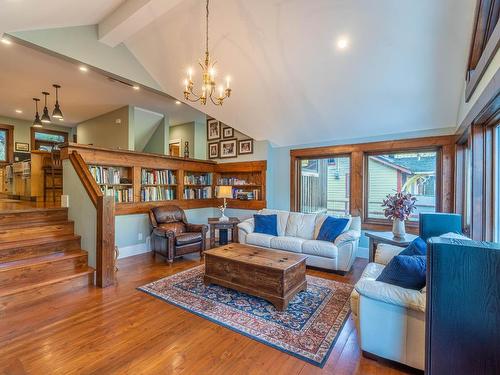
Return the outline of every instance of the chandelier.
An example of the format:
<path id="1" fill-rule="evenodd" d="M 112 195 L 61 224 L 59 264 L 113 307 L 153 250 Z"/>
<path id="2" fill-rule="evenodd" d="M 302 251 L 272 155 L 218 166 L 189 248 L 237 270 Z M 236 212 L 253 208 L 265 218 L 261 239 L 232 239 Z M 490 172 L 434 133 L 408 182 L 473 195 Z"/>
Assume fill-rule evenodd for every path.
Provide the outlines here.
<path id="1" fill-rule="evenodd" d="M 224 100 L 230 97 L 231 91 L 229 86 L 230 80 L 229 76 L 226 79 L 226 84 L 225 88 L 221 85 L 217 86 L 215 79 L 216 71 L 214 67 L 216 62 L 211 63 L 208 44 L 208 32 L 209 10 L 209 0 L 206 0 L 206 43 L 205 60 L 198 62 L 202 70 L 202 79 L 201 92 L 195 93 L 194 89 L 194 83 L 192 78 L 193 72 L 190 67 L 187 72 L 187 77 L 184 82 L 185 87 L 184 92 L 184 98 L 189 101 L 194 102 L 199 101 L 202 105 L 206 105 L 208 97 L 213 104 L 222 106 Z"/>

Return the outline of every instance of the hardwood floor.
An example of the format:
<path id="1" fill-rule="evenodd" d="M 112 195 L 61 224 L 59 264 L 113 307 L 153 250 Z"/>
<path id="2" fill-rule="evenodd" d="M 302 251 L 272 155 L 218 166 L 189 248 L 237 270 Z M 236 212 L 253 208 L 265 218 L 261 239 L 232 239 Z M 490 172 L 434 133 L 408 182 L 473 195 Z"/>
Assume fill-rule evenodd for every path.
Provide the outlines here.
<path id="1" fill-rule="evenodd" d="M 345 325 L 324 368 L 319 368 L 218 325 L 139 291 L 135 287 L 200 264 L 196 257 L 189 259 L 180 259 L 169 266 L 159 255 L 155 261 L 149 253 L 120 260 L 116 285 L 105 289 L 91 287 L 78 289 L 59 295 L 53 295 L 31 306 L 23 306 L 14 311 L 0 312 L 0 374 L 208 374 L 285 374 L 289 375 L 322 374 L 404 374 L 409 373 L 390 364 L 384 364 L 361 356 L 353 321 L 349 319 Z M 367 260 L 356 259 L 353 271 L 344 276 L 308 269 L 309 274 L 350 283 L 356 282 Z"/>

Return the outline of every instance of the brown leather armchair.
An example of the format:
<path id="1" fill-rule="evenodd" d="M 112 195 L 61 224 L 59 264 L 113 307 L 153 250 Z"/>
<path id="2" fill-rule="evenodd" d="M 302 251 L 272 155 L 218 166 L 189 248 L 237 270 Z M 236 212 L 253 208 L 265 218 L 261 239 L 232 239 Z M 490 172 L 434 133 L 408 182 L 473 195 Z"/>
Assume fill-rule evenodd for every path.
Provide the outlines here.
<path id="1" fill-rule="evenodd" d="M 153 257 L 157 252 L 166 257 L 167 262 L 173 262 L 174 258 L 190 253 L 199 252 L 201 257 L 205 248 L 206 234 L 208 230 L 208 225 L 197 225 L 188 223 L 184 212 L 180 207 L 173 205 L 166 205 L 151 209 L 149 213 L 151 224 L 153 228 L 151 238 Z"/>

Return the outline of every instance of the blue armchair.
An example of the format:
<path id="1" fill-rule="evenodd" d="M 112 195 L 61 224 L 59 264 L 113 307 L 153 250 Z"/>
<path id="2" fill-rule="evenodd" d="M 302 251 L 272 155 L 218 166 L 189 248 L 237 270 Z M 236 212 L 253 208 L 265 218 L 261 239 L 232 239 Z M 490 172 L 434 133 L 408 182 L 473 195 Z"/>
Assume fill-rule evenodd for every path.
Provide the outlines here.
<path id="1" fill-rule="evenodd" d="M 419 236 L 425 241 L 432 237 L 436 237 L 441 235 L 447 233 L 451 232 L 462 233 L 462 218 L 460 214 L 442 213 L 420 213 L 419 220 Z"/>

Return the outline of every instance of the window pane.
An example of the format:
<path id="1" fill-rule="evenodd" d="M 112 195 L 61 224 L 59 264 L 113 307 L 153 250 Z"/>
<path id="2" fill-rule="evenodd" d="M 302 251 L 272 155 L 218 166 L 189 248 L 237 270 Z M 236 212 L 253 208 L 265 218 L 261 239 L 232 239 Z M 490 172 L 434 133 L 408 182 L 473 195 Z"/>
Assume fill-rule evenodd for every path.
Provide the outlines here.
<path id="1" fill-rule="evenodd" d="M 0 130 L 0 161 L 6 161 L 7 159 L 7 131 L 5 130 Z"/>
<path id="2" fill-rule="evenodd" d="M 66 138 L 62 135 L 54 134 L 39 132 L 35 132 L 35 140 L 50 142 L 60 143 L 64 143 Z"/>
<path id="3" fill-rule="evenodd" d="M 349 214 L 350 178 L 350 157 L 335 157 L 337 158 L 319 159 L 310 159 L 301 161 L 301 177 L 300 206 L 302 212 L 311 213 L 322 212 L 330 214 L 341 215 Z"/>
<path id="4" fill-rule="evenodd" d="M 413 194 L 417 198 L 416 205 L 416 210 L 408 220 L 417 221 L 420 212 L 435 212 L 436 208 L 436 164 L 437 152 L 412 152 L 410 153 L 402 153 L 371 155 L 368 160 L 368 218 L 385 218 L 383 212 L 382 203 L 383 199 L 389 194 L 394 194 L 397 192 L 405 192 Z"/>

